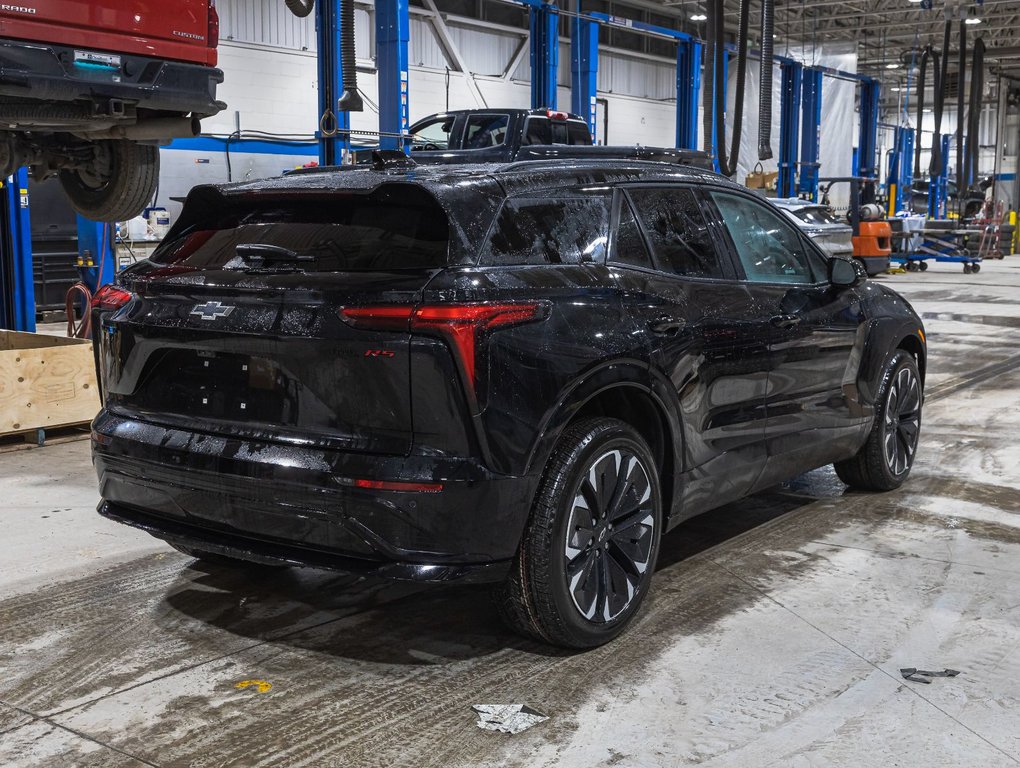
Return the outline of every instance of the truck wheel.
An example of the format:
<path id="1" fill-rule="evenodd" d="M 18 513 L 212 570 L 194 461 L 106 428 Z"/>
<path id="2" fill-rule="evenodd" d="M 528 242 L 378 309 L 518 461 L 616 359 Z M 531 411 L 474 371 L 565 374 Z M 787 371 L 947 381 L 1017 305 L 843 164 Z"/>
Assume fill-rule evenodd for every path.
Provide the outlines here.
<path id="1" fill-rule="evenodd" d="M 153 198 L 158 184 L 159 168 L 158 147 L 122 140 L 97 141 L 96 162 L 86 170 L 65 170 L 60 173 L 61 184 L 75 210 L 83 216 L 94 221 L 107 222 L 125 221 L 139 215 Z"/>
<path id="2" fill-rule="evenodd" d="M 923 397 L 920 375 L 914 357 L 904 350 L 897 350 L 884 371 L 879 391 L 874 423 L 865 444 L 853 458 L 833 464 L 837 474 L 844 483 L 855 489 L 873 491 L 888 491 L 899 487 L 908 476 L 915 457 L 919 438 Z"/>
<path id="3" fill-rule="evenodd" d="M 617 419 L 596 417 L 569 427 L 560 438 L 546 467 L 526 530 L 507 581 L 496 591 L 497 606 L 506 624 L 520 633 L 564 647 L 585 648 L 601 645 L 616 637 L 634 617 L 650 587 L 663 523 L 662 503 L 656 464 L 645 440 L 633 427 Z"/>

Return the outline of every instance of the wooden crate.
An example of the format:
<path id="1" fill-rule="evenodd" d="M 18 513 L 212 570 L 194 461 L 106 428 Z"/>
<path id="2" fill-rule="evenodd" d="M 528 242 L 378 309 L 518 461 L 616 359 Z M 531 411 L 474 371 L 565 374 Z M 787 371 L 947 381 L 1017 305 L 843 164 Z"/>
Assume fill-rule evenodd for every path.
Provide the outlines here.
<path id="1" fill-rule="evenodd" d="M 94 418 L 100 408 L 99 393 L 96 378 L 92 343 L 87 340 L 0 330 L 0 435 L 25 432 L 88 422 Z"/>

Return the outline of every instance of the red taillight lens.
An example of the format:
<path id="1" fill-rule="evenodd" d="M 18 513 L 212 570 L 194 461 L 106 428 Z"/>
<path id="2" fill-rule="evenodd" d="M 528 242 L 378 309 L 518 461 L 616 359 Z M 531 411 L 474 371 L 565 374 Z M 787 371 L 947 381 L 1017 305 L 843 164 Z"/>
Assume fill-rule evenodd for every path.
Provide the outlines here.
<path id="1" fill-rule="evenodd" d="M 547 110 L 547 115 L 551 120 L 564 121 L 568 120 L 568 113 L 561 111 Z"/>
<path id="2" fill-rule="evenodd" d="M 219 20 L 218 13 L 215 6 L 215 2 L 211 0 L 209 4 L 208 29 L 207 38 L 207 47 L 214 48 L 218 47 L 219 33 Z"/>
<path id="3" fill-rule="evenodd" d="M 367 329 L 399 331 L 405 330 L 432 331 L 444 336 L 461 362 L 469 384 L 473 390 L 476 382 L 476 347 L 483 334 L 499 328 L 541 319 L 547 313 L 547 305 L 539 302 L 516 303 L 475 303 L 426 305 L 413 308 L 407 305 L 384 305 L 344 308 L 340 310 L 341 317 L 354 327 Z"/>
<path id="4" fill-rule="evenodd" d="M 134 297 L 131 293 L 123 289 L 117 287 L 111 284 L 108 284 L 101 287 L 91 299 L 91 308 L 105 311 L 118 309 L 128 303 Z"/>
<path id="5" fill-rule="evenodd" d="M 352 482 L 354 487 L 364 489 L 406 492 L 437 493 L 442 491 L 443 487 L 442 483 L 423 483 L 400 481 L 383 481 L 364 479 L 356 479 Z"/>

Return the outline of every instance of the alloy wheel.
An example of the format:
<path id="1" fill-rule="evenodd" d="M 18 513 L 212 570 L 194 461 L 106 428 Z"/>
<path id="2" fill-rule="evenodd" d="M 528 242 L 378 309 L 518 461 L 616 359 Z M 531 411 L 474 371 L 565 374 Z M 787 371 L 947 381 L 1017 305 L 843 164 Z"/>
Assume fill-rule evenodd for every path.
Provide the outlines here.
<path id="1" fill-rule="evenodd" d="M 610 622 L 624 612 L 647 581 L 656 525 L 655 498 L 647 469 L 639 457 L 624 449 L 612 449 L 598 456 L 590 465 L 575 491 L 567 523 L 565 547 L 565 576 L 569 593 L 576 608 L 585 619 L 598 623 Z"/>
<path id="2" fill-rule="evenodd" d="M 911 369 L 905 367 L 898 372 L 890 387 L 885 417 L 884 455 L 888 467 L 894 476 L 900 476 L 911 467 L 918 442 L 921 411 L 921 392 L 918 378 Z"/>

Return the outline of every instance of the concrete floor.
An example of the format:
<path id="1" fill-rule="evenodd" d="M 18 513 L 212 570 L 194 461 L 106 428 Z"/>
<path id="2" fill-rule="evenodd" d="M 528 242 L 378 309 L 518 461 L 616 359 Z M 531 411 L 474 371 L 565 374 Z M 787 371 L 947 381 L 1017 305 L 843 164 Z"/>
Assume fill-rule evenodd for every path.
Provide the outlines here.
<path id="1" fill-rule="evenodd" d="M 417 591 L 307 571 L 239 572 L 201 566 L 145 535 L 94 515 L 97 496 L 85 441 L 0 453 L 0 681 L 0 766 L 352 766 L 766 766 L 1007 766 L 1020 764 L 1020 347 L 1020 256 L 965 276 L 953 265 L 880 279 L 905 293 L 925 316 L 932 355 L 919 461 L 903 489 L 886 495 L 848 494 L 829 467 L 808 473 L 794 482 L 689 522 L 665 538 L 654 590 L 636 626 L 608 647 L 582 654 L 567 654 L 519 639 L 502 629 L 481 588 Z M 479 730 L 470 707 L 476 703 L 526 703 L 551 718 L 516 737 Z M 900 667 L 961 670 L 960 676 L 921 684 L 901 679 Z"/>

